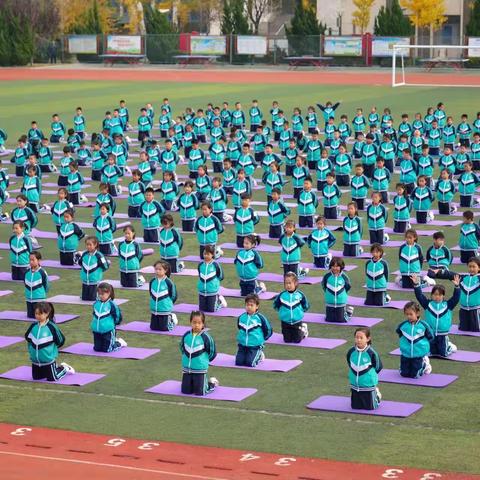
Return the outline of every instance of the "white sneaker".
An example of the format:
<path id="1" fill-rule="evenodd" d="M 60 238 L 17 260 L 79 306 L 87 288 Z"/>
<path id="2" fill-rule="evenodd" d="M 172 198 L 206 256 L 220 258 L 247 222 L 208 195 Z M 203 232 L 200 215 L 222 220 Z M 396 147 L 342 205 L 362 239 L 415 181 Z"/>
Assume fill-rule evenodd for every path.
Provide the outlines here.
<path id="1" fill-rule="evenodd" d="M 123 190 L 123 189 L 121 185 L 117 185 L 116 188 L 117 193 L 118 195 L 122 194 Z"/>
<path id="2" fill-rule="evenodd" d="M 10 215 L 8 213 L 4 213 L 0 215 L 0 221 L 5 222 L 3 221 L 7 221 L 10 217 Z"/>
<path id="3" fill-rule="evenodd" d="M 127 342 L 122 338 L 117 338 L 116 341 L 120 344 L 121 348 L 127 347 Z"/>
<path id="4" fill-rule="evenodd" d="M 71 375 L 75 374 L 75 369 L 71 366 L 68 364 L 64 362 L 62 362 L 61 365 L 67 372 L 67 374 L 71 374 Z"/>
<path id="5" fill-rule="evenodd" d="M 267 290 L 267 288 L 264 282 L 260 282 L 258 285 L 260 289 L 260 293 L 266 292 Z"/>
<path id="6" fill-rule="evenodd" d="M 382 395 L 379 389 L 378 388 L 377 386 L 376 389 L 376 393 L 378 400 L 379 403 L 382 399 Z"/>
<path id="7" fill-rule="evenodd" d="M 402 286 L 402 277 L 401 275 L 397 275 L 395 278 L 395 284 L 399 285 L 397 286 Z"/>
<path id="8" fill-rule="evenodd" d="M 87 203 L 88 201 L 88 197 L 87 199 L 86 195 L 82 194 L 83 195 L 80 195 L 79 199 L 80 203 Z"/>
<path id="9" fill-rule="evenodd" d="M 431 278 L 426 275 L 425 274 L 422 278 L 423 281 L 430 286 L 432 286 L 436 285 L 436 281 L 435 280 Z"/>
<path id="10" fill-rule="evenodd" d="M 132 141 L 130 137 L 129 136 L 125 136 L 125 139 L 127 143 L 131 143 Z"/>
<path id="11" fill-rule="evenodd" d="M 265 353 L 262 351 L 260 354 L 260 358 L 258 362 L 259 363 L 263 362 L 265 359 Z"/>
<path id="12" fill-rule="evenodd" d="M 410 222 L 407 222 L 406 227 L 406 229 L 411 229 L 412 227 Z"/>
<path id="13" fill-rule="evenodd" d="M 427 216 L 427 222 L 429 222 L 433 221 L 435 217 L 434 216 L 433 212 L 432 211 L 428 211 Z"/>
<path id="14" fill-rule="evenodd" d="M 185 268 L 185 263 L 183 261 L 179 261 L 177 264 L 177 270 L 178 272 L 182 272 Z"/>
<path id="15" fill-rule="evenodd" d="M 429 357 L 428 356 L 424 356 L 426 357 L 423 357 L 425 367 L 424 368 L 424 374 L 427 375 L 431 373 L 432 371 L 432 367 L 430 363 Z"/>
<path id="16" fill-rule="evenodd" d="M 218 300 L 222 308 L 226 308 L 228 304 L 224 296 L 223 295 L 219 295 L 218 298 Z"/>
<path id="17" fill-rule="evenodd" d="M 457 350 L 457 346 L 451 342 L 449 342 L 448 347 L 448 348 L 450 352 L 451 353 L 455 353 Z"/>
<path id="18" fill-rule="evenodd" d="M 208 384 L 213 388 L 215 388 L 219 386 L 219 382 L 217 378 L 215 377 L 210 377 L 208 380 Z"/>
<path id="19" fill-rule="evenodd" d="M 458 208 L 456 205 L 452 205 L 450 209 L 450 213 L 452 214 L 457 212 Z"/>
<path id="20" fill-rule="evenodd" d="M 308 325 L 304 322 L 301 325 L 301 329 L 304 335 L 304 338 L 307 338 L 309 335 Z"/>
<path id="21" fill-rule="evenodd" d="M 299 269 L 299 273 L 298 277 L 300 278 L 303 278 L 307 276 L 310 270 L 309 268 L 301 268 Z"/>
<path id="22" fill-rule="evenodd" d="M 31 236 L 30 235 L 30 239 L 32 244 L 33 249 L 37 249 L 41 246 L 40 245 L 38 241 L 35 237 Z"/>
<path id="23" fill-rule="evenodd" d="M 384 243 L 388 243 L 390 239 L 389 235 L 386 233 L 384 235 Z"/>
<path id="24" fill-rule="evenodd" d="M 364 252 L 364 250 L 362 246 L 358 246 L 358 256 L 362 255 Z"/>
<path id="25" fill-rule="evenodd" d="M 45 204 L 44 204 L 39 208 L 40 212 L 42 212 L 47 213 L 51 211 L 51 209 L 49 205 Z"/>
<path id="26" fill-rule="evenodd" d="M 224 255 L 224 251 L 219 247 L 217 247 L 215 251 L 215 259 L 217 259 Z"/>
<path id="27" fill-rule="evenodd" d="M 349 305 L 345 307 L 345 311 L 347 315 L 347 316 L 351 317 L 352 316 L 354 311 L 354 307 Z"/>
<path id="28" fill-rule="evenodd" d="M 391 296 L 389 294 L 385 294 L 384 303 L 385 305 L 390 303 L 391 301 Z"/>
<path id="29" fill-rule="evenodd" d="M 139 286 L 141 286 L 146 283 L 146 280 L 144 276 L 142 275 L 138 275 L 137 280 L 138 287 Z"/>
<path id="30" fill-rule="evenodd" d="M 170 316 L 172 322 L 175 326 L 178 325 L 178 317 L 175 315 L 177 314 L 171 313 Z"/>
<path id="31" fill-rule="evenodd" d="M 73 260 L 75 265 L 78 265 L 80 262 L 82 254 L 82 252 L 75 252 L 74 255 Z"/>
<path id="32" fill-rule="evenodd" d="M 223 222 L 225 223 L 229 223 L 233 222 L 233 218 L 232 215 L 231 215 L 224 213 L 223 216 Z"/>
<path id="33" fill-rule="evenodd" d="M 328 253 L 325 261 L 325 268 L 327 269 L 329 268 L 332 257 L 332 254 L 330 253 Z"/>

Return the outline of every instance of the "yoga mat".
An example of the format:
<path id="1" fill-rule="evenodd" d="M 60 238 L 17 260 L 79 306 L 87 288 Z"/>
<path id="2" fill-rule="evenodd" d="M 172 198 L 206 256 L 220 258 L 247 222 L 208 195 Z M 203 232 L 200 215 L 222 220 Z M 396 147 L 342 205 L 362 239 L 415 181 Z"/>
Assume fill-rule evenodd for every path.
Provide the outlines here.
<path id="1" fill-rule="evenodd" d="M 38 383 L 55 384 L 74 386 L 83 386 L 99 380 L 105 376 L 104 374 L 84 373 L 67 374 L 61 379 L 55 382 L 51 382 L 46 380 L 33 380 L 31 374 L 31 366 L 21 366 L 1 374 L 0 373 L 0 378 L 13 380 L 26 381 Z"/>
<path id="2" fill-rule="evenodd" d="M 255 250 L 262 252 L 278 253 L 282 250 L 280 246 L 263 244 L 262 244 L 255 246 Z M 220 248 L 230 250 L 239 250 L 239 249 L 236 244 L 237 243 L 224 243 L 220 245 Z"/>
<path id="3" fill-rule="evenodd" d="M 388 308 L 404 310 L 403 309 L 405 305 L 409 301 L 399 300 L 391 300 L 387 305 L 383 306 L 373 306 L 364 304 L 365 299 L 361 297 L 357 297 L 349 296 L 347 304 L 354 306 L 372 308 Z"/>
<path id="4" fill-rule="evenodd" d="M 226 307 L 228 308 L 223 308 L 218 311 L 214 312 L 205 312 L 206 316 L 225 317 L 232 317 L 236 318 L 246 311 L 245 309 L 239 308 L 234 308 Z M 199 308 L 197 304 L 179 303 L 181 304 L 175 304 L 173 310 L 174 313 L 189 313 L 193 311 L 197 311 Z"/>
<path id="5" fill-rule="evenodd" d="M 36 238 L 53 239 L 57 239 L 58 236 L 56 232 L 45 231 L 34 228 L 33 230 L 32 228 L 32 235 Z"/>
<path id="6" fill-rule="evenodd" d="M 402 246 L 405 242 L 404 240 L 389 240 L 388 242 L 384 243 L 383 247 L 398 247 Z M 361 240 L 360 243 L 361 246 L 366 246 L 370 247 L 371 245 L 370 241 L 368 240 Z"/>
<path id="7" fill-rule="evenodd" d="M 219 294 L 228 297 L 234 297 L 241 298 L 240 289 L 227 288 L 225 287 L 220 287 L 220 289 Z M 265 291 L 267 292 L 263 292 L 258 295 L 260 299 L 265 300 L 271 300 L 275 298 L 278 294 L 278 292 L 273 292 Z"/>
<path id="8" fill-rule="evenodd" d="M 6 296 L 11 294 L 14 293 L 13 291 L 9 290 L 0 290 L 0 297 Z"/>
<path id="9" fill-rule="evenodd" d="M 472 363 L 480 362 L 480 352 L 465 351 L 461 350 L 457 350 L 456 352 L 447 357 L 432 357 L 434 358 L 438 358 L 455 361 L 461 362 Z M 390 352 L 391 355 L 400 356 L 400 348 Z"/>
<path id="10" fill-rule="evenodd" d="M 77 225 L 81 228 L 89 228 L 87 229 L 93 228 L 93 223 L 87 222 L 77 222 Z M 123 222 L 117 223 L 117 230 L 119 230 L 127 226 L 128 226 L 132 225 L 130 221 L 127 221 Z"/>
<path id="11" fill-rule="evenodd" d="M 480 332 L 476 332 L 464 331 L 459 330 L 458 325 L 452 325 L 450 329 L 449 334 L 454 335 L 469 336 L 480 337 Z"/>
<path id="12" fill-rule="evenodd" d="M 312 263 L 303 263 L 302 261 L 301 266 L 303 268 L 308 268 L 311 270 L 327 271 L 328 269 L 321 268 L 317 267 Z M 352 271 L 354 270 L 359 267 L 356 265 L 346 265 L 344 271 Z M 354 258 L 356 257 L 351 257 Z"/>
<path id="13" fill-rule="evenodd" d="M 182 336 L 188 331 L 192 328 L 186 326 L 178 325 L 171 331 L 159 331 L 151 330 L 149 322 L 139 321 L 134 321 L 127 324 L 118 326 L 116 330 L 124 331 L 128 331 L 140 333 L 147 333 L 164 335 L 171 336 Z"/>
<path id="14" fill-rule="evenodd" d="M 188 262 L 192 262 L 199 263 L 200 260 L 198 255 L 188 255 L 181 258 L 180 259 L 181 261 Z M 228 264 L 234 264 L 234 258 L 232 257 L 221 257 L 215 260 L 217 263 Z"/>
<path id="15" fill-rule="evenodd" d="M 415 230 L 417 231 L 418 236 L 431 236 L 439 230 L 423 230 L 419 228 Z M 385 227 L 384 232 L 390 235 L 400 235 L 404 236 L 404 233 L 394 232 L 393 228 L 389 227 Z M 388 242 L 387 246 L 390 246 L 390 242 Z"/>
<path id="16" fill-rule="evenodd" d="M 0 348 L 4 348 L 24 341 L 25 340 L 23 337 L 11 336 L 6 336 L 0 335 Z"/>
<path id="17" fill-rule="evenodd" d="M 115 289 L 128 290 L 137 290 L 148 291 L 149 287 L 148 283 L 146 283 L 139 287 L 125 287 L 121 285 L 119 280 L 105 279 L 103 281 L 108 283 L 114 287 Z"/>
<path id="18" fill-rule="evenodd" d="M 142 252 L 144 256 L 149 256 L 154 254 L 155 253 L 154 249 L 150 248 L 145 248 L 147 249 L 142 249 Z M 110 257 L 118 257 L 118 252 L 116 252 L 116 253 L 112 255 L 107 255 Z"/>
<path id="19" fill-rule="evenodd" d="M 145 392 L 167 395 L 207 399 L 214 400 L 239 402 L 249 397 L 257 392 L 257 389 L 253 388 L 240 388 L 219 386 L 212 392 L 204 396 L 188 395 L 181 393 L 181 382 L 173 380 L 167 380 L 157 385 L 145 390 Z"/>
<path id="20" fill-rule="evenodd" d="M 6 310 L 4 311 L 0 311 L 0 320 L 8 320 L 17 321 L 34 322 L 36 319 L 28 318 L 25 312 L 21 311 L 16 311 Z M 79 317 L 79 315 L 65 314 L 55 313 L 55 323 L 59 324 L 64 323 L 70 321 Z"/>
<path id="21" fill-rule="evenodd" d="M 230 355 L 222 353 L 218 353 L 215 359 L 209 365 L 217 367 L 236 368 L 261 371 L 280 372 L 287 372 L 299 366 L 303 362 L 300 360 L 279 360 L 266 358 L 255 367 L 239 366 L 235 365 L 235 355 Z"/>
<path id="22" fill-rule="evenodd" d="M 260 273 L 257 280 L 262 281 L 284 283 L 284 274 L 268 273 Z M 311 285 L 320 284 L 322 281 L 322 277 L 310 277 L 306 276 L 308 277 L 303 277 L 299 278 L 299 284 L 307 284 Z"/>
<path id="23" fill-rule="evenodd" d="M 387 401 L 383 400 L 376 410 L 359 410 L 351 408 L 351 397 L 334 396 L 326 395 L 318 398 L 306 406 L 310 409 L 358 414 L 379 416 L 396 417 L 408 417 L 422 408 L 422 404 Z"/>
<path id="24" fill-rule="evenodd" d="M 0 242 L 0 250 L 10 250 L 10 248 L 9 244 L 4 242 Z M 36 246 L 38 247 L 33 247 L 33 250 L 38 250 L 42 248 L 44 248 L 40 245 Z"/>
<path id="25" fill-rule="evenodd" d="M 108 353 L 104 352 L 97 352 L 93 350 L 93 345 L 85 342 L 82 342 L 75 344 L 61 350 L 61 352 L 79 355 L 93 356 L 114 358 L 127 359 L 140 360 L 148 358 L 161 351 L 159 349 L 128 347 L 124 347 L 116 351 Z"/>
<path id="26" fill-rule="evenodd" d="M 353 257 L 344 257 L 343 252 L 344 251 L 338 250 L 330 250 L 329 253 L 331 253 L 333 257 L 339 257 L 344 259 L 344 260 L 361 258 L 362 259 L 370 259 L 372 258 L 371 254 L 367 251 L 362 252 L 359 256 Z"/>
<path id="27" fill-rule="evenodd" d="M 419 225 L 432 226 L 442 226 L 446 227 L 457 226 L 463 223 L 463 221 L 461 220 L 435 220 L 431 221 L 426 224 L 421 224 Z M 410 221 L 411 225 L 418 225 L 418 224 L 415 218 L 411 218 Z"/>
<path id="28" fill-rule="evenodd" d="M 91 306 L 95 302 L 91 301 L 84 301 L 80 299 L 80 296 L 72 295 L 57 295 L 47 299 L 48 302 L 66 304 L 83 305 L 87 305 Z M 115 302 L 117 305 L 121 305 L 129 301 L 128 299 L 123 299 L 115 298 Z"/>
<path id="29" fill-rule="evenodd" d="M 0 272 L 0 281 L 16 282 L 20 283 L 24 283 L 23 280 L 13 280 L 12 277 L 11 272 Z M 48 280 L 52 282 L 60 279 L 60 277 L 56 275 L 48 275 Z"/>
<path id="30" fill-rule="evenodd" d="M 304 339 L 299 343 L 285 343 L 283 339 L 283 335 L 278 333 L 273 333 L 273 335 L 268 339 L 266 343 L 271 344 L 286 346 L 301 347 L 314 348 L 325 349 L 330 350 L 335 348 L 346 343 L 346 340 L 340 339 L 316 338 L 312 337 L 308 337 Z"/>
<path id="31" fill-rule="evenodd" d="M 372 318 L 352 316 L 348 322 L 325 322 L 325 314 L 317 313 L 305 313 L 303 320 L 308 323 L 314 323 L 327 325 L 338 326 L 364 326 L 371 327 L 383 321 L 383 318 Z"/>
<path id="32" fill-rule="evenodd" d="M 387 289 L 390 291 L 397 291 L 401 292 L 410 293 L 410 295 L 413 291 L 413 289 L 409 288 L 403 288 L 396 283 L 394 282 L 388 282 L 387 285 Z M 423 287 L 422 290 L 424 292 L 431 292 L 432 288 L 432 286 L 428 286 Z M 366 288 L 366 285 L 363 285 L 364 288 Z"/>
<path id="33" fill-rule="evenodd" d="M 384 369 L 379 374 L 379 382 L 394 383 L 418 386 L 440 388 L 444 388 L 458 379 L 458 376 L 454 375 L 437 374 L 433 373 L 428 375 L 424 375 L 417 379 L 402 377 L 398 370 L 388 369 Z"/>
<path id="34" fill-rule="evenodd" d="M 81 266 L 77 265 L 70 265 L 72 266 L 65 265 L 61 265 L 59 260 L 53 260 L 45 259 L 47 260 L 42 260 L 42 266 L 45 267 L 51 268 L 66 269 L 70 269 L 79 270 Z"/>

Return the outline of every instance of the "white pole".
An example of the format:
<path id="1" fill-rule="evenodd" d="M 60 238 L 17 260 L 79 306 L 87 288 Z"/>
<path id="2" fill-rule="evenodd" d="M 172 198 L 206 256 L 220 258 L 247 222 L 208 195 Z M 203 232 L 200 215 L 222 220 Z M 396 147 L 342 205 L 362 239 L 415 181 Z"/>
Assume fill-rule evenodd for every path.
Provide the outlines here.
<path id="1" fill-rule="evenodd" d="M 392 51 L 392 87 L 395 87 L 396 75 L 396 49 L 394 44 Z"/>
<path id="2" fill-rule="evenodd" d="M 464 27 L 464 0 L 460 0 L 460 30 L 459 34 L 460 38 L 459 45 L 463 46 L 464 37 L 463 33 Z"/>

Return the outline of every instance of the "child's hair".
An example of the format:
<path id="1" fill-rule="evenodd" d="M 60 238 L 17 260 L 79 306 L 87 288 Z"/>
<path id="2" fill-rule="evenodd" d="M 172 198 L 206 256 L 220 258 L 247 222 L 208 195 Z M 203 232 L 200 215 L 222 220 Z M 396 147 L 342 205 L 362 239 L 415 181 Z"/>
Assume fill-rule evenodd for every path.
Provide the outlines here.
<path id="1" fill-rule="evenodd" d="M 13 226 L 18 225 L 23 229 L 24 229 L 25 225 L 25 223 L 21 220 L 16 220 L 13 222 Z"/>
<path id="2" fill-rule="evenodd" d="M 353 206 L 355 209 L 355 215 L 358 215 L 358 208 L 357 203 L 356 201 L 352 201 L 347 204 L 347 209 L 349 206 Z"/>
<path id="3" fill-rule="evenodd" d="M 293 227 L 295 230 L 295 221 L 293 220 L 287 220 L 285 223 L 285 227 Z"/>
<path id="4" fill-rule="evenodd" d="M 246 305 L 249 301 L 254 301 L 257 307 L 260 305 L 260 300 L 257 294 L 253 293 L 250 294 L 246 295 L 246 296 L 244 301 Z"/>
<path id="5" fill-rule="evenodd" d="M 251 195 L 249 193 L 245 192 L 243 193 L 242 193 L 240 197 L 242 201 L 243 200 L 248 200 L 246 199 L 250 200 L 251 199 Z"/>
<path id="6" fill-rule="evenodd" d="M 102 203 L 101 205 L 100 203 L 100 209 L 104 207 L 105 207 L 107 211 L 110 211 L 110 205 L 106 203 Z"/>
<path id="7" fill-rule="evenodd" d="M 163 260 L 159 260 L 155 262 L 153 266 L 154 266 L 155 269 L 159 264 L 164 269 L 167 277 L 170 277 L 171 273 L 171 268 L 169 263 Z"/>
<path id="8" fill-rule="evenodd" d="M 204 201 L 203 203 L 202 201 L 201 208 L 203 208 L 205 206 L 206 207 L 210 210 L 212 210 L 212 207 L 209 201 Z"/>
<path id="9" fill-rule="evenodd" d="M 335 179 L 336 176 L 334 172 L 328 172 L 326 176 L 326 178 L 330 177 Z"/>
<path id="10" fill-rule="evenodd" d="M 28 173 L 33 172 L 35 173 L 36 171 L 36 169 L 34 165 L 30 165 L 29 167 L 28 165 L 27 171 Z"/>
<path id="11" fill-rule="evenodd" d="M 284 281 L 285 280 L 288 278 L 292 279 L 295 283 L 297 286 L 298 282 L 298 276 L 293 272 L 287 272 L 284 277 Z"/>
<path id="12" fill-rule="evenodd" d="M 421 175 L 417 177 L 417 182 L 421 179 L 426 181 L 427 179 L 428 178 L 424 175 Z"/>
<path id="13" fill-rule="evenodd" d="M 47 316 L 48 320 L 53 321 L 55 313 L 54 306 L 53 304 L 49 302 L 42 301 L 35 304 L 35 312 L 39 311 L 37 312 L 48 315 Z"/>
<path id="14" fill-rule="evenodd" d="M 16 200 L 20 199 L 28 203 L 28 197 L 27 199 L 26 195 L 22 194 L 18 194 L 15 198 L 16 198 Z"/>
<path id="15" fill-rule="evenodd" d="M 463 213 L 463 218 L 466 220 L 473 221 L 474 217 L 474 213 L 472 211 L 468 210 Z"/>
<path id="16" fill-rule="evenodd" d="M 135 230 L 133 226 L 132 225 L 128 225 L 124 227 L 123 230 L 124 234 L 126 231 L 130 231 L 132 232 L 134 237 L 135 237 Z"/>
<path id="17" fill-rule="evenodd" d="M 410 235 L 412 235 L 416 242 L 418 239 L 418 235 L 415 229 L 407 229 L 405 232 L 405 238 Z"/>
<path id="18" fill-rule="evenodd" d="M 109 299 L 114 300 L 115 296 L 115 294 L 114 289 L 112 285 L 106 282 L 102 282 L 98 285 L 97 289 L 97 293 L 108 293 L 109 295 Z"/>
<path id="19" fill-rule="evenodd" d="M 168 214 L 164 214 L 161 219 L 161 224 L 164 226 L 173 226 L 174 224 L 174 220 L 172 215 L 167 213 Z"/>
<path id="20" fill-rule="evenodd" d="M 107 190 L 109 189 L 109 185 L 106 183 L 101 182 L 99 185 L 99 189 L 100 191 L 103 190 Z"/>
<path id="21" fill-rule="evenodd" d="M 380 252 L 383 257 L 384 251 L 383 247 L 381 244 L 377 243 L 373 243 L 371 246 L 370 251 L 370 253 L 374 253 L 372 252 L 376 251 Z"/>
<path id="22" fill-rule="evenodd" d="M 443 239 L 445 239 L 445 236 L 443 232 L 439 231 L 437 232 L 435 232 L 432 237 L 434 240 Z"/>
<path id="23" fill-rule="evenodd" d="M 413 310 L 417 315 L 417 317 L 419 317 L 421 312 L 420 307 L 418 303 L 414 301 L 411 301 L 406 303 L 403 309 L 404 314 L 409 310 Z"/>
<path id="24" fill-rule="evenodd" d="M 326 224 L 326 218 L 322 215 L 318 215 L 315 219 L 315 223 L 317 223 L 321 221 L 325 224 Z"/>
<path id="25" fill-rule="evenodd" d="M 68 146 L 64 146 L 62 150 L 64 154 L 65 153 L 70 154 L 71 152 L 71 148 Z"/>
<path id="26" fill-rule="evenodd" d="M 154 189 L 152 187 L 148 187 L 145 189 L 145 193 L 150 193 L 154 194 Z"/>
<path id="27" fill-rule="evenodd" d="M 73 170 L 78 170 L 78 162 L 74 160 L 70 162 L 69 167 L 75 169 Z"/>
<path id="28" fill-rule="evenodd" d="M 468 264 L 467 265 L 471 263 L 475 263 L 480 269 L 480 258 L 478 257 L 472 257 L 468 260 Z"/>
<path id="29" fill-rule="evenodd" d="M 211 254 L 213 257 L 215 254 L 215 250 L 214 246 L 210 245 L 206 245 L 204 248 L 204 254 L 207 253 Z"/>
<path id="30" fill-rule="evenodd" d="M 406 189 L 406 187 L 404 183 L 397 183 L 395 188 L 398 189 L 398 188 L 402 188 L 404 192 L 403 191 L 403 196 L 408 196 Z"/>
<path id="31" fill-rule="evenodd" d="M 272 194 L 275 193 L 279 195 L 281 195 L 281 191 L 278 187 L 274 187 L 276 188 L 273 188 L 271 192 Z"/>
<path id="32" fill-rule="evenodd" d="M 32 256 L 36 258 L 37 260 L 41 260 L 42 258 L 42 256 L 40 252 L 41 251 L 35 250 L 31 252 L 30 251 L 30 256 Z"/>
<path id="33" fill-rule="evenodd" d="M 192 322 L 193 318 L 198 317 L 200 317 L 202 321 L 203 326 L 205 327 L 206 323 L 205 315 L 202 311 L 196 310 L 195 310 L 190 313 L 190 320 L 189 318 L 190 323 Z"/>
<path id="34" fill-rule="evenodd" d="M 337 266 L 340 267 L 341 271 L 343 271 L 345 267 L 345 263 L 343 259 L 339 257 L 332 257 L 331 261 L 330 262 L 330 270 L 333 266 Z"/>
<path id="35" fill-rule="evenodd" d="M 95 243 L 94 244 L 97 249 L 99 245 L 99 243 L 98 239 L 94 236 L 87 236 L 85 239 L 85 244 L 87 244 L 89 242 Z"/>
<path id="36" fill-rule="evenodd" d="M 249 234 L 244 237 L 244 241 L 246 239 L 250 241 L 251 242 L 253 246 L 259 245 L 261 242 L 261 238 L 259 235 L 255 234 Z"/>
<path id="37" fill-rule="evenodd" d="M 194 184 L 193 181 L 190 180 L 186 180 L 184 183 L 184 187 L 189 187 L 193 189 L 194 188 Z"/>
<path id="38" fill-rule="evenodd" d="M 72 217 L 73 220 L 75 213 L 75 212 L 73 208 L 69 208 L 65 210 L 64 214 L 65 215 L 63 216 L 68 215 Z"/>
<path id="39" fill-rule="evenodd" d="M 364 333 L 368 340 L 367 344 L 370 345 L 371 343 L 371 331 L 369 327 L 359 327 L 355 329 L 354 333 L 354 337 L 356 336 L 357 332 L 360 332 Z"/>
<path id="40" fill-rule="evenodd" d="M 436 293 L 441 294 L 439 295 L 445 296 L 446 291 L 444 286 L 442 285 L 436 285 L 432 287 L 432 291 L 431 293 L 432 295 Z"/>

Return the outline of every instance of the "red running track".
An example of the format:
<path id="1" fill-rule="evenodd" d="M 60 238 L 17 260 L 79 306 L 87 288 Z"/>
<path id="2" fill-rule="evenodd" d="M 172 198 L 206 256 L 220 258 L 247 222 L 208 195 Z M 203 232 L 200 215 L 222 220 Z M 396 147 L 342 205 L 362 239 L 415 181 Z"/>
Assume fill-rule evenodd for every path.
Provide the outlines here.
<path id="1" fill-rule="evenodd" d="M 34 427 L 25 427 L 9 424 L 0 424 L 0 479 L 5 480 L 54 480 L 58 479 L 79 480 L 91 479 L 114 480 L 140 480 L 155 479 L 166 480 L 185 479 L 208 480 L 369 480 L 386 478 L 404 480 L 479 480 L 480 476 L 462 474 L 431 472 L 423 470 L 391 466 L 360 464 L 299 457 L 197 446 L 166 442 L 141 440 Z"/>

